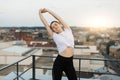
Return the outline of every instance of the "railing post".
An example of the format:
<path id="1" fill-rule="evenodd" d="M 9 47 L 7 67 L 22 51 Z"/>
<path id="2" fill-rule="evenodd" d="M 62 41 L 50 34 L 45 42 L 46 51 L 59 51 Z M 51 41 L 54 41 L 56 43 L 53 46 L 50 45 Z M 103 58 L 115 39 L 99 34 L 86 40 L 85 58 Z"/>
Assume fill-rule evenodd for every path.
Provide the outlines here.
<path id="1" fill-rule="evenodd" d="M 36 74 L 35 69 L 35 55 L 32 55 L 32 80 L 37 80 L 35 78 Z"/>
<path id="2" fill-rule="evenodd" d="M 19 80 L 19 76 L 18 78 L 19 72 L 19 64 L 18 61 L 16 66 L 18 67 L 16 67 L 17 71 L 16 69 L 17 73 L 17 80 Z"/>
<path id="3" fill-rule="evenodd" d="M 81 73 L 80 74 L 81 70 L 80 72 L 81 68 L 81 59 L 79 59 L 79 80 L 80 80 L 80 75 Z"/>

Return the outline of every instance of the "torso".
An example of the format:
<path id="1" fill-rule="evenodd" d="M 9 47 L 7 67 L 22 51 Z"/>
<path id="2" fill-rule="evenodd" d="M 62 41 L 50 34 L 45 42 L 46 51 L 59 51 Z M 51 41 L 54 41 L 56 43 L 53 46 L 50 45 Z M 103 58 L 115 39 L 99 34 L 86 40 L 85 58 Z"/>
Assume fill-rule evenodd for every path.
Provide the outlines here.
<path id="1" fill-rule="evenodd" d="M 69 57 L 73 56 L 74 50 L 72 47 L 67 47 L 63 52 L 58 55 L 60 55 L 64 57 Z"/>
<path id="2" fill-rule="evenodd" d="M 53 39 L 55 42 L 57 46 L 59 52 L 59 56 L 60 55 L 64 57 L 69 57 L 73 56 L 74 48 L 74 38 L 72 33 L 70 29 L 65 29 L 64 31 L 58 34 L 54 33 L 53 35 Z"/>

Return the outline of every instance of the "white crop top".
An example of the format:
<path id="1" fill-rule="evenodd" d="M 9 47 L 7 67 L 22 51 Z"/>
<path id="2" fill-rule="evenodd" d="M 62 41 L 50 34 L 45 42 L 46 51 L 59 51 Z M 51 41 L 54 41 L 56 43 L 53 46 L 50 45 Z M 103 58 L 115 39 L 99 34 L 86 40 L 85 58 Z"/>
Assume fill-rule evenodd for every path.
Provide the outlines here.
<path id="1" fill-rule="evenodd" d="M 71 29 L 65 29 L 64 31 L 58 34 L 57 33 L 53 33 L 53 39 L 55 42 L 57 46 L 59 53 L 59 54 L 64 51 L 67 47 L 71 47 L 74 48 L 74 39 Z"/>

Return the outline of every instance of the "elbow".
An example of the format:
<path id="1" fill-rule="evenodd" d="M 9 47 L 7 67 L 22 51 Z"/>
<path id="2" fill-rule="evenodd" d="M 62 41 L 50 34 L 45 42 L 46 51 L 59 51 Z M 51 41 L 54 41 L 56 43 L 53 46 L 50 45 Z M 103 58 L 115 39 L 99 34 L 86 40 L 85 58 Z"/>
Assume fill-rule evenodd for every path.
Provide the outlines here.
<path id="1" fill-rule="evenodd" d="M 39 16 L 42 16 L 42 9 L 39 9 Z"/>

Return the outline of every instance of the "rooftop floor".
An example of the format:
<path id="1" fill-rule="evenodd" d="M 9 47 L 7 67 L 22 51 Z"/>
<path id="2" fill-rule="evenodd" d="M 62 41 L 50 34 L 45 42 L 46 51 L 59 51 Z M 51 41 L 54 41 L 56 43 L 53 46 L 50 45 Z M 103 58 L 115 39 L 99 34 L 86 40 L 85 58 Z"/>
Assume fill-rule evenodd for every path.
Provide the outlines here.
<path id="1" fill-rule="evenodd" d="M 39 80 L 52 80 L 52 76 L 48 75 L 36 75 L 36 79 Z M 28 73 L 26 73 L 22 75 L 19 79 L 20 80 L 30 80 L 32 78 L 32 74 Z M 16 73 L 15 72 L 11 72 L 11 73 L 7 75 L 7 76 L 2 79 L 3 80 L 12 80 L 16 77 Z M 80 78 L 80 80 L 102 80 L 100 79 L 92 79 Z M 67 77 L 62 77 L 62 80 L 68 80 Z M 79 79 L 78 78 L 78 80 L 79 80 Z"/>

